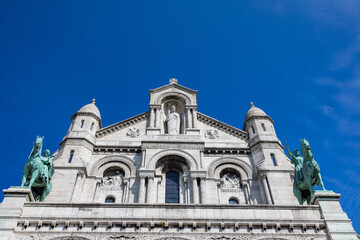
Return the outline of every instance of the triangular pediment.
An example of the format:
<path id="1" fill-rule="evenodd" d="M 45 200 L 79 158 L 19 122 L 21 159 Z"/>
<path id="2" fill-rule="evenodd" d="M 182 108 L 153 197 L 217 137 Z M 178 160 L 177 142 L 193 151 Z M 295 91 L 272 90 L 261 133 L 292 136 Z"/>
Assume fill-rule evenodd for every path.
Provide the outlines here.
<path id="1" fill-rule="evenodd" d="M 108 135 L 119 131 L 136 125 L 137 124 L 138 124 L 141 122 L 146 122 L 149 112 L 145 112 L 143 113 L 130 118 L 111 125 L 103 128 L 99 130 L 96 132 L 96 136 L 97 138 L 101 138 Z"/>
<path id="2" fill-rule="evenodd" d="M 156 93 L 168 90 L 169 89 L 178 89 L 178 90 L 186 92 L 191 94 L 195 94 L 197 96 L 198 91 L 197 90 L 193 90 L 189 88 L 188 88 L 176 83 L 171 83 L 157 88 L 155 89 L 150 89 L 149 92 L 152 93 Z"/>
<path id="3" fill-rule="evenodd" d="M 210 117 L 204 114 L 198 112 L 197 115 L 197 120 L 207 125 L 224 132 L 237 138 L 239 138 L 243 140 L 247 140 L 248 138 L 248 133 L 235 127 L 229 125 L 220 121 Z"/>

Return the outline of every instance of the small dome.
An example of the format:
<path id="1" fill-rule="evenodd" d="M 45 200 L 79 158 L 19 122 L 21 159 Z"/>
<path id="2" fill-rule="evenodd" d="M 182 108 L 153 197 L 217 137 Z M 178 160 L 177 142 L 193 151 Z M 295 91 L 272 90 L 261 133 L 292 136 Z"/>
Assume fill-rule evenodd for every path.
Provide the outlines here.
<path id="1" fill-rule="evenodd" d="M 251 101 L 250 105 L 251 107 L 247 113 L 245 117 L 245 121 L 246 121 L 250 118 L 254 116 L 267 116 L 265 112 L 259 108 L 255 107 L 253 103 Z"/>
<path id="2" fill-rule="evenodd" d="M 93 114 L 101 119 L 100 112 L 98 108 L 96 107 L 95 103 L 95 99 L 93 99 L 91 103 L 84 106 L 77 112 L 80 112 L 93 113 Z"/>

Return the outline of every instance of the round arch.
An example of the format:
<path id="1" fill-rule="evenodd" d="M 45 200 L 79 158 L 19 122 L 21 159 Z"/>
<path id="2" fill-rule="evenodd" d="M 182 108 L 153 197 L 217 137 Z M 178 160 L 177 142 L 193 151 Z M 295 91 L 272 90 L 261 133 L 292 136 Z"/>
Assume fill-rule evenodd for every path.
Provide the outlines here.
<path id="1" fill-rule="evenodd" d="M 157 153 L 151 158 L 146 166 L 146 169 L 150 170 L 154 170 L 156 167 L 156 163 L 161 159 L 166 156 L 174 155 L 177 156 L 182 157 L 186 162 L 190 170 L 197 170 L 198 168 L 198 164 L 195 158 L 191 155 L 185 151 L 177 149 L 165 149 L 167 150 L 163 150 Z"/>
<path id="2" fill-rule="evenodd" d="M 248 180 L 246 179 L 252 178 L 252 172 L 251 167 L 249 164 L 238 158 L 232 157 L 222 157 L 224 158 L 219 158 L 213 161 L 210 165 L 207 173 L 208 177 L 214 177 L 218 178 L 220 174 L 221 171 L 227 168 L 231 168 L 239 172 L 243 180 Z"/>
<path id="3" fill-rule="evenodd" d="M 136 173 L 136 167 L 134 163 L 130 158 L 123 156 L 108 156 L 99 160 L 92 166 L 90 171 L 90 175 L 95 176 L 102 176 L 105 170 L 112 167 L 118 167 L 124 170 L 124 177 L 128 178 L 129 177 L 133 176 L 134 177 Z"/>
<path id="4" fill-rule="evenodd" d="M 155 104 L 162 104 L 164 99 L 171 97 L 176 97 L 185 101 L 185 104 L 194 104 L 191 99 L 187 96 L 185 94 L 181 93 L 167 92 L 169 93 L 166 93 L 162 94 L 155 99 Z"/>

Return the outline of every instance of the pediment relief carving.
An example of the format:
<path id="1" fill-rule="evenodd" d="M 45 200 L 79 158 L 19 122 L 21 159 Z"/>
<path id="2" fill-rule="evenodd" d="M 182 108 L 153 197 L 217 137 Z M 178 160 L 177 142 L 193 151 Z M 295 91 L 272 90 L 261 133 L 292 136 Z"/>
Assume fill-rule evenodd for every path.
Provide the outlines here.
<path id="1" fill-rule="evenodd" d="M 244 131 L 231 126 L 212 118 L 201 113 L 197 112 L 197 120 L 205 124 L 214 128 L 219 129 L 217 130 L 212 130 L 214 134 L 214 132 L 219 130 L 233 136 L 241 139 L 246 140 L 248 139 L 248 133 Z"/>

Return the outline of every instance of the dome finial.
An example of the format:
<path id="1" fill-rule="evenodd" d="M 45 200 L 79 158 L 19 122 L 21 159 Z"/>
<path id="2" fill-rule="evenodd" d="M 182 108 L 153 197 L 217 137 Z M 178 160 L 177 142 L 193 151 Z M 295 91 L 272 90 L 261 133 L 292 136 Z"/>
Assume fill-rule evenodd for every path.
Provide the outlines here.
<path id="1" fill-rule="evenodd" d="M 95 99 L 96 98 L 92 99 L 91 103 L 94 104 L 95 104 Z"/>
<path id="2" fill-rule="evenodd" d="M 251 108 L 254 107 L 254 103 L 252 102 L 250 102 L 250 106 Z"/>

